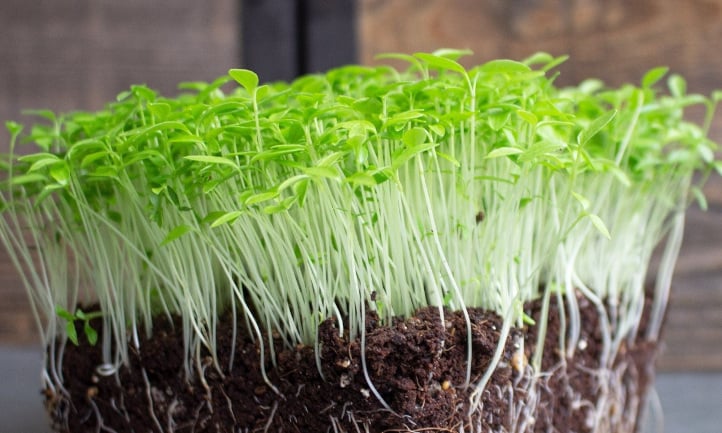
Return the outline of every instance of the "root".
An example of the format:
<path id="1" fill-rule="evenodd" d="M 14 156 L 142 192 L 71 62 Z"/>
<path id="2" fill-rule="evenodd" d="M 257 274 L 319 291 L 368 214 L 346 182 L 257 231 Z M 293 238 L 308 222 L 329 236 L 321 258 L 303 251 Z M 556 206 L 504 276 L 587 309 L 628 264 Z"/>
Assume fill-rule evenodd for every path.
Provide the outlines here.
<path id="1" fill-rule="evenodd" d="M 178 404 L 178 400 L 174 400 L 169 406 L 167 412 L 166 422 L 167 428 L 167 432 L 174 432 L 175 430 L 176 424 L 174 419 L 173 418 L 173 414 L 175 409 Z"/>
<path id="2" fill-rule="evenodd" d="M 204 357 L 202 364 L 199 359 L 196 363 L 196 367 L 198 374 L 200 382 L 206 393 L 205 400 L 206 398 L 208 408 L 211 414 L 215 413 L 214 412 L 212 404 L 212 391 L 205 378 L 205 370 L 214 363 L 211 357 Z"/>
<path id="3" fill-rule="evenodd" d="M 96 433 L 106 432 L 109 433 L 119 433 L 110 427 L 109 427 L 104 424 L 102 416 L 96 404 L 92 399 L 88 399 L 88 402 L 91 406 L 96 417 L 97 423 Z"/>
<path id="4" fill-rule="evenodd" d="M 144 368 L 141 369 L 142 374 L 146 387 L 146 395 L 148 402 L 149 413 L 157 428 L 159 432 L 163 433 L 163 427 L 158 419 L 155 414 L 153 397 L 152 396 L 152 388 L 147 376 L 147 374 Z"/>
<path id="5" fill-rule="evenodd" d="M 224 388 L 220 387 L 220 390 L 226 400 L 229 412 L 232 419 L 235 425 L 237 422 L 237 420 L 234 413 L 233 408 L 232 402 L 230 398 L 227 394 L 223 389 Z"/>
<path id="6" fill-rule="evenodd" d="M 263 433 L 267 433 L 275 417 L 275 414 L 278 406 L 278 402 L 274 402 L 274 404 L 271 410 L 271 413 L 264 427 Z"/>

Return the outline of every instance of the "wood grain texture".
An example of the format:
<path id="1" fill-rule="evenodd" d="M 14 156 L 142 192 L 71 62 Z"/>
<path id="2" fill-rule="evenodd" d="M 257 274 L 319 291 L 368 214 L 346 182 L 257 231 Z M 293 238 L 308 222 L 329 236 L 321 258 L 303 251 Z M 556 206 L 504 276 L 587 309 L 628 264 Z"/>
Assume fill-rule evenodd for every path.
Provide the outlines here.
<path id="1" fill-rule="evenodd" d="M 98 109 L 133 84 L 146 84 L 166 95 L 176 94 L 178 82 L 192 80 L 211 80 L 227 72 L 229 68 L 239 66 L 239 51 L 237 0 L 219 0 L 211 2 L 198 2 L 190 0 L 128 0 L 121 2 L 106 0 L 66 0 L 44 1 L 3 0 L 0 4 L 0 60 L 0 121 L 15 120 L 28 122 L 33 120 L 21 115 L 21 110 L 32 108 L 49 108 L 57 111 Z M 0 344 L 28 344 L 37 342 L 37 333 L 21 283 L 4 249 L 0 246 Z M 7 135 L 3 131 L 0 135 L 0 152 L 7 152 Z"/>
<path id="2" fill-rule="evenodd" d="M 359 50 L 362 63 L 373 64 L 375 55 L 386 52 L 432 51 L 441 47 L 470 48 L 475 54 L 464 61 L 469 66 L 495 58 L 521 59 L 537 51 L 546 51 L 556 55 L 569 54 L 570 58 L 560 69 L 559 85 L 570 85 L 592 76 L 612 85 L 638 81 L 646 70 L 663 64 L 686 77 L 689 91 L 707 93 L 714 89 L 722 89 L 722 56 L 718 53 L 722 39 L 722 0 L 695 0 L 683 2 L 672 0 L 489 0 L 485 1 L 471 0 L 360 0 L 359 13 L 360 45 Z M 688 213 L 685 239 L 674 278 L 666 331 L 666 346 L 659 362 L 662 369 L 722 370 L 722 180 L 717 176 L 705 188 L 710 210 L 703 212 L 693 206 Z M 722 143 L 722 115 L 718 115 L 711 132 L 712 138 Z"/>
<path id="3" fill-rule="evenodd" d="M 136 0 L 117 2 L 109 0 L 64 0 L 36 2 L 5 0 L 0 3 L 0 27 L 3 35 L 0 39 L 0 119 L 22 119 L 19 110 L 29 108 L 50 108 L 55 110 L 98 109 L 132 84 L 145 83 L 165 94 L 175 94 L 177 82 L 190 80 L 210 80 L 239 65 L 236 0 L 220 0 L 206 4 L 187 0 L 159 0 L 151 2 Z"/>

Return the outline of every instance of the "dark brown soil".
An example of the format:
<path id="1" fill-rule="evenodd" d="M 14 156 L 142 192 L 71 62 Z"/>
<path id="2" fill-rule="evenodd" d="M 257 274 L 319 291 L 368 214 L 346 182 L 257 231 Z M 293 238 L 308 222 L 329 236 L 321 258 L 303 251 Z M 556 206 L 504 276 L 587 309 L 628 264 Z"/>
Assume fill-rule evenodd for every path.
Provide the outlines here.
<path id="1" fill-rule="evenodd" d="M 366 362 L 371 382 L 392 411 L 381 405 L 363 374 L 360 343 L 339 335 L 335 320 L 324 321 L 320 331 L 323 378 L 319 375 L 312 347 L 277 348 L 277 367 L 267 364 L 268 377 L 281 394 L 277 394 L 262 380 L 258 347 L 246 333 L 239 332 L 232 371 L 221 374 L 213 367 L 211 357 L 204 357 L 188 379 L 182 364 L 183 355 L 181 325 L 160 321 L 154 324 L 154 337 L 141 343 L 142 352 L 132 351 L 131 362 L 115 376 L 101 376 L 95 372 L 102 359 L 98 347 L 69 346 L 65 352 L 63 372 L 70 399 L 46 395 L 56 431 L 77 433 L 92 432 L 293 432 L 338 432 L 459 431 L 459 425 L 481 427 L 484 432 L 518 430 L 519 417 L 511 411 L 529 399 L 529 368 L 524 368 L 534 349 L 536 327 L 511 330 L 502 358 L 483 394 L 483 410 L 468 418 L 470 388 L 465 387 L 467 336 L 463 314 L 448 311 L 442 324 L 436 309 L 422 309 L 406 320 L 396 320 L 392 327 L 380 327 L 374 315 L 367 317 Z M 603 385 L 595 373 L 599 366 L 600 341 L 597 313 L 592 306 L 582 302 L 584 350 L 578 350 L 573 359 L 563 359 L 557 348 L 560 329 L 559 307 L 551 308 L 542 369 L 551 373 L 536 390 L 538 402 L 527 432 L 589 432 L 590 407 L 578 402 L 595 402 Z M 639 341 L 634 345 L 622 349 L 615 363 L 623 391 L 643 395 L 651 378 L 656 347 L 652 344 Z M 502 321 L 496 314 L 470 309 L 473 348 L 472 383 L 479 379 L 489 364 L 499 341 Z M 219 328 L 219 366 L 228 367 L 232 322 L 224 320 Z M 633 426 L 639 411 L 624 398 L 608 410 L 613 413 L 624 409 Z M 525 311 L 538 320 L 540 308 L 538 304 L 529 304 Z M 525 356 L 517 348 L 523 339 Z"/>

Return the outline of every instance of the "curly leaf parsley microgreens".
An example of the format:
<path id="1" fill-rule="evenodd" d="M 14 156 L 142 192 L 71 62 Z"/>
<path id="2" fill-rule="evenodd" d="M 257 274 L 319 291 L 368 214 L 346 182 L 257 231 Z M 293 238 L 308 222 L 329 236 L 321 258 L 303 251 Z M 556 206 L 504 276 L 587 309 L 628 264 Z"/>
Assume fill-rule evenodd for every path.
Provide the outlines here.
<path id="1" fill-rule="evenodd" d="M 1 236 L 21 274 L 46 345 L 65 334 L 79 300 L 96 299 L 103 324 L 100 342 L 106 364 L 117 367 L 128 360 L 127 341 L 139 348 L 141 333 L 150 334 L 155 316 L 177 314 L 182 318 L 188 374 L 202 347 L 215 354 L 218 313 L 231 309 L 233 319 L 251 330 L 262 344 L 271 344 L 272 330 L 288 344 L 316 345 L 319 322 L 330 317 L 363 346 L 366 308 L 376 309 L 384 323 L 428 305 L 456 309 L 483 307 L 504 316 L 503 342 L 513 326 L 538 326 L 542 340 L 551 297 L 567 302 L 566 331 L 560 349 L 571 354 L 580 342 L 579 292 L 592 302 L 602 315 L 603 360 L 610 363 L 623 340 L 636 336 L 642 311 L 647 264 L 654 247 L 667 238 L 647 339 L 656 339 L 682 234 L 683 217 L 693 186 L 692 173 L 721 169 L 706 133 L 718 98 L 687 94 L 682 77 L 671 75 L 663 92 L 664 67 L 647 72 L 640 84 L 611 89 L 592 79 L 572 88 L 556 88 L 549 71 L 565 59 L 539 53 L 522 62 L 498 59 L 467 70 L 456 61 L 464 52 L 445 50 L 432 54 L 390 55 L 409 62 L 409 69 L 349 66 L 283 83 L 260 85 L 256 73 L 238 69 L 211 83 L 185 83 L 178 98 L 165 98 L 145 86 L 134 86 L 101 111 L 64 114 L 37 112 L 46 119 L 27 131 L 10 121 L 11 152 L 3 161 Z M 701 127 L 683 119 L 688 105 L 705 105 L 709 116 Z M 536 325 L 523 311 L 524 302 L 542 298 L 544 309 Z M 63 387 L 58 368 L 62 355 L 50 353 L 48 384 Z M 530 365 L 538 372 L 542 353 L 536 352 Z M 16 152 L 27 143 L 36 147 L 36 153 Z M 241 86 L 230 92 L 222 90 L 233 80 Z M 472 385 L 483 388 L 485 378 Z"/>

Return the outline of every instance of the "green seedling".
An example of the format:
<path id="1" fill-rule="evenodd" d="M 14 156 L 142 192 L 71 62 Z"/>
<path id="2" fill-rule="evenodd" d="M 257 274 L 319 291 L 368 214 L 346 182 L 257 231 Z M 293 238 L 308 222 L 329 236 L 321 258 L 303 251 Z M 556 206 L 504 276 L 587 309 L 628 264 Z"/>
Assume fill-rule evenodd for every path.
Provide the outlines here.
<path id="1" fill-rule="evenodd" d="M 56 308 L 56 313 L 59 318 L 65 321 L 65 329 L 67 337 L 71 342 L 77 346 L 79 345 L 79 340 L 76 328 L 76 322 L 82 322 L 84 335 L 91 346 L 95 346 L 98 339 L 97 331 L 93 328 L 90 322 L 94 319 L 101 317 L 102 313 L 98 311 L 90 313 L 84 313 L 81 309 L 77 309 L 74 314 L 70 312 L 58 305 Z"/>

